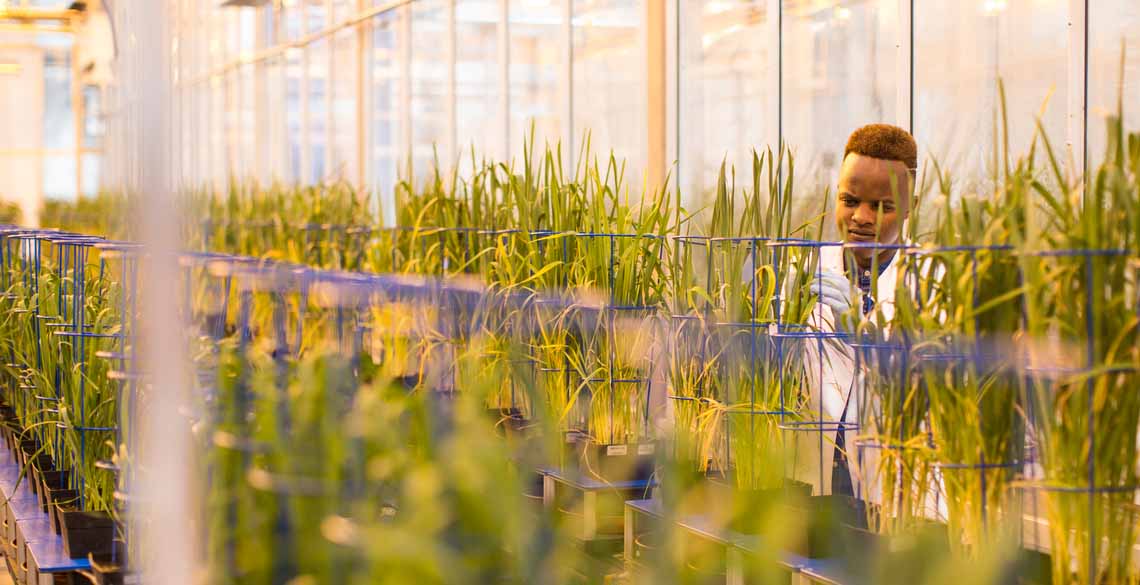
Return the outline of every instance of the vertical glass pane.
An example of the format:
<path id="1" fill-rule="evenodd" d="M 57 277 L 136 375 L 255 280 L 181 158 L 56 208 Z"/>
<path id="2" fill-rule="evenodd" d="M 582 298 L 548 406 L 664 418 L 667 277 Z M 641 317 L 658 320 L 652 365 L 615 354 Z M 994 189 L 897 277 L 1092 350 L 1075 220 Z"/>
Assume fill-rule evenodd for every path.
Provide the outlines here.
<path id="1" fill-rule="evenodd" d="M 352 182 L 357 180 L 357 143 L 356 139 L 357 121 L 357 77 L 357 54 L 356 31 L 352 29 L 346 29 L 337 34 L 334 39 L 333 99 L 332 103 L 333 133 L 332 170 L 336 176 Z"/>
<path id="2" fill-rule="evenodd" d="M 251 54 L 256 49 L 257 41 L 257 29 L 258 23 L 256 8 L 244 7 L 237 13 L 238 21 L 239 53 L 243 55 Z"/>
<path id="3" fill-rule="evenodd" d="M 770 17 L 767 13 L 768 0 L 747 0 L 739 2 L 716 2 L 704 0 L 684 0 L 679 20 L 680 95 L 678 140 L 683 195 L 688 196 L 690 207 L 713 189 L 721 162 L 725 161 L 743 174 L 750 168 L 750 154 L 753 148 L 760 149 L 777 144 L 776 97 L 771 90 L 776 85 L 769 81 L 775 73 L 775 55 L 768 54 L 774 43 L 769 34 Z"/>
<path id="4" fill-rule="evenodd" d="M 1060 149 L 1066 141 L 1065 123 L 1067 92 L 1067 2 L 1063 0 L 1011 0 L 1007 2 L 934 0 L 915 8 L 915 134 L 919 144 L 920 159 L 934 158 L 954 173 L 957 184 L 966 190 L 985 189 L 993 167 L 995 122 L 1000 110 L 998 79 L 1003 80 L 1007 98 L 1011 156 L 1025 154 L 1034 133 L 1035 119 L 1047 97 L 1050 103 L 1042 121 L 1053 144 Z"/>
<path id="5" fill-rule="evenodd" d="M 53 50 L 44 51 L 43 80 L 43 97 L 44 101 L 43 120 L 43 147 L 47 149 L 73 149 L 76 145 L 74 114 L 72 103 L 71 68 L 70 53 Z"/>
<path id="6" fill-rule="evenodd" d="M 75 154 L 66 154 L 62 155 L 48 155 L 43 157 L 43 194 L 45 198 L 71 200 L 76 198 L 76 168 L 77 162 Z"/>
<path id="7" fill-rule="evenodd" d="M 404 114 L 401 110 L 401 96 L 404 70 L 402 60 L 406 58 L 402 49 L 401 19 L 406 18 L 407 9 L 403 8 L 377 16 L 372 20 L 369 68 L 370 97 L 369 112 L 370 134 L 369 157 L 370 183 L 378 196 L 383 219 L 389 225 L 393 224 L 395 214 L 393 193 L 399 177 L 399 158 L 404 155 L 402 142 Z"/>
<path id="8" fill-rule="evenodd" d="M 304 16 L 305 20 L 305 29 L 307 33 L 311 33 L 319 31 L 327 26 L 327 12 L 325 4 L 325 0 L 302 0 L 305 10 Z"/>
<path id="9" fill-rule="evenodd" d="M 1119 108 L 1118 101 L 1122 100 L 1124 107 L 1124 126 L 1127 131 L 1140 131 L 1140 114 L 1137 110 L 1140 99 L 1140 4 L 1133 0 L 1104 0 L 1090 4 L 1089 26 L 1090 30 L 1089 48 L 1090 52 L 1089 77 L 1089 158 L 1091 166 L 1103 159 L 1105 147 L 1105 116 L 1117 114 Z M 1122 50 L 1124 59 L 1123 68 L 1123 86 L 1121 86 L 1121 68 Z"/>
<path id="10" fill-rule="evenodd" d="M 498 17 L 500 13 L 495 0 L 458 0 L 456 6 L 456 73 L 457 145 L 461 158 L 461 170 L 467 170 L 472 147 L 478 157 L 493 156 L 500 152 L 499 138 L 503 122 L 498 120 L 501 71 L 499 66 Z"/>
<path id="11" fill-rule="evenodd" d="M 280 8 L 285 37 L 283 40 L 294 41 L 301 37 L 304 33 L 303 11 L 304 7 L 295 3 Z"/>
<path id="12" fill-rule="evenodd" d="M 356 0 L 333 0 L 332 3 L 334 23 L 340 22 L 349 17 L 355 12 Z"/>
<path id="13" fill-rule="evenodd" d="M 287 90 L 287 83 L 285 57 L 270 59 L 267 63 L 267 78 L 264 105 L 267 111 L 266 119 L 267 127 L 267 142 L 264 146 L 268 151 L 268 159 L 270 180 L 274 181 L 278 180 L 289 181 L 293 179 L 290 173 L 291 166 L 289 162 L 292 143 L 292 136 L 287 125 L 287 114 L 290 96 Z"/>
<path id="14" fill-rule="evenodd" d="M 856 4 L 837 1 L 807 3 L 785 0 L 783 4 L 783 63 L 782 96 L 783 139 L 795 156 L 797 188 L 793 205 L 806 215 L 817 213 L 823 204 L 823 190 L 836 184 L 847 136 L 856 128 L 874 122 L 897 123 L 896 101 L 898 88 L 897 47 L 901 35 L 897 0 L 872 0 Z"/>
<path id="15" fill-rule="evenodd" d="M 101 148 L 106 131 L 103 108 L 102 92 L 99 87 L 90 85 L 83 88 L 84 107 L 84 118 L 83 133 L 84 141 L 83 148 Z"/>
<path id="16" fill-rule="evenodd" d="M 83 195 L 87 197 L 92 197 L 98 194 L 101 183 L 101 170 L 102 156 L 97 154 L 85 154 L 82 156 L 83 182 Z"/>
<path id="17" fill-rule="evenodd" d="M 214 76 L 211 81 L 209 141 L 211 145 L 209 153 L 210 158 L 209 167 L 209 179 L 221 184 L 226 180 L 227 166 L 226 129 L 226 92 L 224 80 L 221 76 Z"/>
<path id="18" fill-rule="evenodd" d="M 536 150 L 548 142 L 552 145 L 561 139 L 561 76 L 563 25 L 563 10 L 560 2 L 543 3 L 520 0 L 511 0 L 509 4 L 509 79 L 510 113 L 509 132 L 510 156 L 520 161 L 524 151 L 524 136 L 529 137 L 532 123 L 534 127 Z"/>
<path id="19" fill-rule="evenodd" d="M 573 124 L 574 140 L 579 141 L 590 131 L 594 153 L 605 155 L 612 150 L 618 158 L 627 160 L 625 179 L 639 185 L 645 160 L 646 106 L 645 56 L 641 46 L 641 30 L 644 26 L 642 0 L 575 0 L 573 18 Z"/>
<path id="20" fill-rule="evenodd" d="M 253 64 L 246 64 L 239 69 L 240 81 L 240 108 L 239 143 L 241 150 L 241 178 L 255 178 L 258 172 L 260 156 L 262 151 L 256 135 L 258 110 L 256 99 L 255 73 Z"/>
<path id="21" fill-rule="evenodd" d="M 302 80 L 304 75 L 302 53 L 301 49 L 288 49 L 285 54 L 286 58 L 285 71 L 285 119 L 288 148 L 288 180 L 295 183 L 301 182 L 304 176 L 302 165 L 303 126 L 301 109 L 302 103 Z"/>
<path id="22" fill-rule="evenodd" d="M 443 0 L 422 0 L 412 4 L 412 106 L 411 117 L 413 132 L 413 168 L 418 178 L 432 170 L 435 147 L 440 149 L 441 161 L 445 167 L 450 165 L 453 154 L 446 151 L 448 141 L 446 134 L 448 125 L 446 104 L 448 68 L 446 17 L 447 2 Z"/>
<path id="23" fill-rule="evenodd" d="M 207 82 L 201 84 L 194 88 L 195 109 L 193 139 L 196 145 L 194 157 L 195 171 L 194 169 L 195 187 L 203 186 L 209 179 L 210 161 L 209 156 L 212 151 L 210 116 L 211 85 Z M 119 156 L 114 152 L 116 148 L 123 148 L 122 142 L 116 144 L 109 140 L 107 147 L 108 155 Z M 117 170 L 121 168 L 117 165 L 109 165 L 108 168 Z M 113 99 L 110 103 L 116 103 Z M 119 138 L 121 142 L 121 132 Z"/>
<path id="24" fill-rule="evenodd" d="M 236 71 L 225 75 L 224 86 L 224 136 L 226 157 L 223 162 L 220 180 L 225 180 L 231 177 L 242 177 L 242 166 L 244 154 L 241 145 L 241 112 L 240 107 L 241 87 L 241 77 Z"/>
<path id="25" fill-rule="evenodd" d="M 329 83 L 329 43 L 325 38 L 310 45 L 307 50 L 308 64 L 308 77 L 307 81 L 308 99 L 307 119 L 309 154 L 309 168 L 304 180 L 309 183 L 316 183 L 324 180 L 328 172 L 327 163 L 329 104 L 328 99 Z"/>
<path id="26" fill-rule="evenodd" d="M 261 24 L 264 30 L 264 36 L 260 45 L 258 48 L 264 48 L 277 45 L 283 40 L 280 38 L 281 34 L 278 28 L 277 16 L 275 12 L 275 6 L 270 4 L 263 9 L 260 15 Z"/>
<path id="27" fill-rule="evenodd" d="M 224 61 L 228 62 L 238 58 L 241 52 L 243 39 L 243 34 L 241 18 L 241 12 L 230 9 L 224 9 L 220 7 L 214 9 L 220 12 L 220 17 L 225 35 L 223 47 L 224 49 Z"/>

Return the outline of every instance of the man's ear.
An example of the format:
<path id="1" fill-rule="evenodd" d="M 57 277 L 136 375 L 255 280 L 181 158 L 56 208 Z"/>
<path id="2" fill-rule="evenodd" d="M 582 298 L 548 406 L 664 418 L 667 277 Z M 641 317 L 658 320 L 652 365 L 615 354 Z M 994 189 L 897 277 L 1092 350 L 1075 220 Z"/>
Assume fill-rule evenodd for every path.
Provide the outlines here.
<path id="1" fill-rule="evenodd" d="M 904 207 L 905 217 L 909 217 L 913 209 L 915 209 L 918 202 L 918 193 L 916 181 L 917 178 L 915 174 L 907 172 L 908 187 L 903 193 L 906 198 L 906 203 Z"/>

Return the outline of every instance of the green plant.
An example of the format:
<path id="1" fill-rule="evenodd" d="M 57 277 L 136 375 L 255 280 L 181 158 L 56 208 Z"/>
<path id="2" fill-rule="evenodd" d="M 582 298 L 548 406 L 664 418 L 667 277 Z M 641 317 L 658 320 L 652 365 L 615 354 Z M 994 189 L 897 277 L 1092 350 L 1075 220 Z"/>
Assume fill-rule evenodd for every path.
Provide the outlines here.
<path id="1" fill-rule="evenodd" d="M 1039 133 L 1048 162 L 1051 185 L 1035 180 L 1028 185 L 1049 213 L 1045 224 L 1029 224 L 1020 265 L 1026 284 L 1026 330 L 1033 340 L 1057 339 L 1066 348 L 1055 354 L 1039 347 L 1030 351 L 1031 364 L 1038 367 L 1028 392 L 1044 478 L 1044 496 L 1050 527 L 1055 582 L 1087 583 L 1122 582 L 1136 574 L 1131 562 L 1135 531 L 1134 515 L 1128 508 L 1137 481 L 1136 460 L 1137 427 L 1140 422 L 1140 399 L 1133 390 L 1137 382 L 1137 365 L 1140 353 L 1135 306 L 1135 268 L 1130 260 L 1140 249 L 1137 239 L 1140 220 L 1137 203 L 1140 190 L 1140 135 L 1125 134 L 1119 116 L 1108 119 L 1108 149 L 1103 164 L 1083 182 L 1067 182 L 1045 132 Z"/>

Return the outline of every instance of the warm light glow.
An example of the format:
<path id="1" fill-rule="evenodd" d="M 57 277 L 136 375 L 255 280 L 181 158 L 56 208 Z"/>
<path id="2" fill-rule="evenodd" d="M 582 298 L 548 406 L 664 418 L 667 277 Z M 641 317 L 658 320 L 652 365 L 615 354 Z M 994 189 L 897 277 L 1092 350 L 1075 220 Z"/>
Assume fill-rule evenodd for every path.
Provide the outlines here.
<path id="1" fill-rule="evenodd" d="M 707 49 L 723 39 L 732 35 L 741 30 L 743 30 L 744 26 L 740 24 L 733 24 L 719 31 L 707 33 L 702 36 L 702 48 Z"/>
<path id="2" fill-rule="evenodd" d="M 705 12 L 709 14 L 719 14 L 731 10 L 733 7 L 733 3 L 722 0 L 714 0 L 705 5 Z"/>
<path id="3" fill-rule="evenodd" d="M 849 20 L 852 14 L 851 10 L 846 7 L 837 7 L 835 10 L 835 18 L 839 20 L 844 21 Z"/>
<path id="4" fill-rule="evenodd" d="M 22 70 L 22 66 L 18 63 L 0 63 L 0 75 L 18 75 Z M 1 3 L 4 0 L 0 0 Z"/>
<path id="5" fill-rule="evenodd" d="M 986 0 L 983 4 L 983 12 L 988 15 L 996 14 L 1005 10 L 1008 4 L 1007 0 Z"/>

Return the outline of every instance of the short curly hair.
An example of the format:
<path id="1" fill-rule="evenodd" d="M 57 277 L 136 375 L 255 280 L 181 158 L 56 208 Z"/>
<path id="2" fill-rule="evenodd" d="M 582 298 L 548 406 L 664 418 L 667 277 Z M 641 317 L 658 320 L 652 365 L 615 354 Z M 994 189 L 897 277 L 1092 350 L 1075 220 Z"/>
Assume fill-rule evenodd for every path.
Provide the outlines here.
<path id="1" fill-rule="evenodd" d="M 886 124 L 877 123 L 863 126 L 855 130 L 849 137 L 845 147 L 844 158 L 849 154 L 853 153 L 877 159 L 903 162 L 913 176 L 917 171 L 917 146 L 914 137 L 907 131 L 897 126 Z"/>

